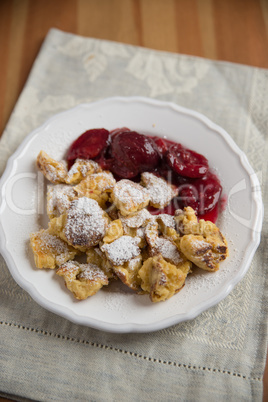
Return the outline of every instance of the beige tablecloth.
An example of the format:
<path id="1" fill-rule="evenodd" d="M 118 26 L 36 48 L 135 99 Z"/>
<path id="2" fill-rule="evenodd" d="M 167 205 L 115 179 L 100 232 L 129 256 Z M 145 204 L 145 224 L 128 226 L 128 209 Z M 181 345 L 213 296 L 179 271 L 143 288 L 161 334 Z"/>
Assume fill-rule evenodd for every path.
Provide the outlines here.
<path id="1" fill-rule="evenodd" d="M 111 334 L 74 324 L 45 310 L 34 302 L 28 294 L 18 286 L 12 278 L 4 261 L 0 256 L 0 390 L 2 395 L 12 395 L 17 399 L 27 398 L 41 401 L 56 400 L 63 401 L 72 400 L 117 401 L 121 400 L 214 401 L 262 401 L 262 381 L 267 344 L 267 266 L 268 258 L 267 219 L 265 219 L 261 244 L 245 277 L 227 298 L 195 319 L 154 333 L 138 334 Z M 0 174 L 4 170 L 8 156 L 12 154 L 25 136 L 52 115 L 81 103 L 118 95 L 126 96 L 141 95 L 174 102 L 201 112 L 226 129 L 245 153 L 262 183 L 264 203 L 267 207 L 268 71 L 240 65 L 163 52 L 67 34 L 57 30 L 51 30 L 44 43 L 0 142 Z"/>

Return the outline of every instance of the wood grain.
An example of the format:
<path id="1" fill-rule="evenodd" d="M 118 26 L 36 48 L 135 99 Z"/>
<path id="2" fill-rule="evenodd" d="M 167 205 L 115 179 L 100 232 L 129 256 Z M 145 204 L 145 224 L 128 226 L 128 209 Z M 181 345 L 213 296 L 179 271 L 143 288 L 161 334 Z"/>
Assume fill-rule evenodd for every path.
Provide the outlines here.
<path id="1" fill-rule="evenodd" d="M 139 1 L 139 5 L 141 18 L 140 19 L 141 41 L 140 45 L 155 49 L 161 49 L 173 52 L 176 52 L 178 48 L 178 38 L 176 24 L 176 2 L 172 0 L 168 0 L 164 2 L 160 0 L 153 1 L 149 0 Z"/>
<path id="2" fill-rule="evenodd" d="M 201 39 L 203 47 L 203 56 L 212 59 L 217 59 L 217 48 L 215 34 L 215 26 L 213 17 L 214 13 L 213 0 L 197 0 L 198 11 L 200 31 Z"/>
<path id="3" fill-rule="evenodd" d="M 0 64 L 0 94 L 1 92 L 0 101 L 0 132 L 2 132 L 8 116 L 4 114 L 5 105 L 7 94 L 11 89 L 8 85 L 7 79 L 8 73 L 9 42 L 8 39 L 9 39 L 11 26 L 12 14 L 12 4 L 6 0 L 0 3 L 0 53 L 2 56 L 2 61 Z M 18 92 L 15 89 L 14 93 Z"/>
<path id="4" fill-rule="evenodd" d="M 218 58 L 224 60 L 228 60 L 261 67 L 268 68 L 267 49 L 267 34 L 264 19 L 265 15 L 262 13 L 262 9 L 259 1 L 245 0 L 237 0 L 234 2 L 222 1 L 215 3 L 219 6 L 214 8 L 214 15 L 215 33 L 217 44 Z"/>
<path id="5" fill-rule="evenodd" d="M 54 27 L 70 32 L 86 36 L 122 42 L 162 50 L 199 56 L 217 60 L 225 60 L 259 67 L 268 68 L 268 0 L 125 0 L 0 0 L 0 52 L 1 56 L 0 71 L 0 137 L 3 131 L 26 80 L 44 39 L 50 28 Z M 265 374 L 265 388 L 264 401 L 268 396 L 268 368 Z"/>
<path id="6" fill-rule="evenodd" d="M 268 68 L 268 0 L 121 0 L 0 0 L 0 49 L 1 53 L 0 74 L 0 135 L 1 135 L 26 80 L 48 30 L 53 27 L 86 36 L 122 42 L 162 50 L 199 56 L 217 60 L 226 60 L 261 67 Z"/>

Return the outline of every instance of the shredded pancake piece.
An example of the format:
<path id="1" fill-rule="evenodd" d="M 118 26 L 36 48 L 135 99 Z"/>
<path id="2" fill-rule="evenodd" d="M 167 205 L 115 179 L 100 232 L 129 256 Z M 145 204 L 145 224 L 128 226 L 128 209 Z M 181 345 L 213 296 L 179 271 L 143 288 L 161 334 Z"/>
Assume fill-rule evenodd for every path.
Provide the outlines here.
<path id="1" fill-rule="evenodd" d="M 49 185 L 47 193 L 47 213 L 49 218 L 52 219 L 61 215 L 65 213 L 70 206 L 71 201 L 77 198 L 76 193 L 72 187 L 68 185 L 62 184 L 58 184 L 56 185 Z"/>
<path id="2" fill-rule="evenodd" d="M 186 273 L 179 269 L 174 265 L 165 261 L 161 255 L 159 255 L 147 259 L 139 271 L 139 275 L 141 279 L 141 288 L 150 294 L 150 298 L 153 302 L 157 302 L 167 300 L 180 290 L 183 286 L 185 282 L 186 277 Z"/>
<path id="3" fill-rule="evenodd" d="M 141 184 L 148 190 L 150 199 L 150 205 L 156 208 L 163 208 L 168 205 L 173 198 L 178 195 L 178 190 L 175 185 L 170 184 L 164 179 L 153 174 L 154 173 L 145 172 L 141 174 Z"/>
<path id="4" fill-rule="evenodd" d="M 113 191 L 111 195 L 112 202 L 114 202 L 115 206 L 119 209 L 121 214 L 125 216 L 134 214 L 148 205 L 149 201 L 149 195 L 147 190 L 143 187 L 138 184 L 127 179 L 123 179 L 118 181 L 114 187 Z"/>
<path id="5" fill-rule="evenodd" d="M 99 204 L 103 208 L 105 208 L 105 204 L 109 198 L 109 194 L 112 190 L 116 182 L 111 172 L 103 171 L 103 172 L 92 174 L 88 176 L 83 180 L 76 186 L 74 188 L 77 193 L 80 197 L 84 196 L 95 199 Z"/>
<path id="6" fill-rule="evenodd" d="M 199 225 L 197 217 L 195 211 L 190 207 L 185 207 L 184 210 L 180 210 L 180 209 L 175 211 L 175 217 L 174 217 L 176 224 L 176 228 L 178 232 L 181 236 L 188 234 L 200 234 L 199 231 Z"/>
<path id="7" fill-rule="evenodd" d="M 145 231 L 145 235 L 147 242 L 148 246 L 148 250 L 149 256 L 154 257 L 152 256 L 160 255 L 167 261 L 180 268 L 187 273 L 190 271 L 191 266 L 191 262 L 187 260 L 179 248 L 176 242 L 171 238 L 164 237 L 160 235 L 161 229 L 156 220 L 151 222 L 146 226 Z M 165 230 L 166 226 L 164 226 L 163 230 Z M 172 227 L 171 230 L 175 231 Z"/>
<path id="8" fill-rule="evenodd" d="M 212 222 L 201 219 L 198 221 L 192 208 L 188 207 L 181 211 L 177 211 L 177 215 L 175 218 L 178 229 L 181 234 L 183 234 L 179 242 L 182 253 L 199 268 L 209 271 L 217 271 L 219 268 L 219 263 L 228 257 L 228 249 L 227 242 L 217 226 Z"/>
<path id="9" fill-rule="evenodd" d="M 104 252 L 102 252 L 98 246 L 97 247 L 93 247 L 86 250 L 87 259 L 87 263 L 95 264 L 96 265 L 100 267 L 110 280 L 110 278 L 115 278 L 115 273 L 114 275 L 113 267 L 109 260 L 107 258 Z"/>
<path id="10" fill-rule="evenodd" d="M 39 170 L 40 170 L 49 181 L 55 184 L 62 183 L 64 183 L 66 178 L 67 172 L 66 164 L 63 162 L 59 162 L 50 157 L 45 151 L 40 151 L 40 152 L 37 157 L 37 166 Z"/>
<path id="11" fill-rule="evenodd" d="M 34 255 L 35 264 L 37 268 L 48 268 L 53 269 L 69 260 L 72 260 L 79 251 L 70 246 L 57 236 L 50 234 L 48 230 L 41 229 L 39 232 L 33 233 L 30 236 L 30 244 L 33 251 Z"/>
<path id="12" fill-rule="evenodd" d="M 82 197 L 72 201 L 69 208 L 66 213 L 50 221 L 49 226 L 50 231 L 60 236 L 71 245 L 76 248 L 78 248 L 82 251 L 89 247 L 97 245 L 104 236 L 108 222 L 103 210 L 99 207 L 98 203 L 94 200 L 86 197 Z"/>
<path id="13" fill-rule="evenodd" d="M 122 265 L 126 262 L 136 257 L 140 254 L 140 247 L 139 249 L 140 238 L 138 237 L 135 238 L 130 236 L 124 235 L 117 239 L 111 243 L 102 245 L 100 250 L 104 251 L 108 259 L 114 266 L 118 266 Z"/>
<path id="14" fill-rule="evenodd" d="M 83 246 L 88 247 L 97 245 L 103 237 L 105 233 L 107 224 L 107 220 L 105 219 L 103 211 L 95 200 L 84 197 L 77 200 L 73 200 L 67 213 L 66 224 L 64 228 L 64 233 L 68 242 L 73 245 Z"/>
<path id="15" fill-rule="evenodd" d="M 72 292 L 76 299 L 83 300 L 97 293 L 97 291 L 103 287 L 104 285 L 108 285 L 108 278 L 104 273 L 97 265 L 91 264 L 80 264 L 74 261 L 69 261 L 59 267 L 56 273 L 64 278 L 66 287 Z"/>
<path id="16" fill-rule="evenodd" d="M 122 282 L 130 288 L 136 291 L 141 291 L 141 286 L 140 288 L 141 280 L 141 279 L 138 273 L 142 265 L 142 257 L 143 256 L 139 255 L 138 256 L 125 263 L 121 266 L 114 266 L 113 269 L 115 273 Z"/>
<path id="17" fill-rule="evenodd" d="M 174 216 L 167 214 L 160 214 L 155 216 L 156 220 L 160 226 L 160 229 L 163 234 L 167 228 L 171 228 L 175 229 L 175 221 Z"/>
<path id="18" fill-rule="evenodd" d="M 150 214 L 150 212 L 145 208 L 143 208 L 143 209 L 134 214 L 129 216 L 125 216 L 120 214 L 120 219 L 122 222 L 122 224 L 127 226 L 130 228 L 138 228 L 142 226 L 145 226 L 147 222 L 154 219 L 154 216 Z"/>
<path id="19" fill-rule="evenodd" d="M 155 242 L 154 247 L 151 248 L 150 253 L 151 256 L 161 254 L 163 258 L 169 262 L 170 262 L 177 266 L 183 262 L 183 258 L 176 245 L 170 241 L 170 240 L 163 237 L 157 237 Z"/>
<path id="20" fill-rule="evenodd" d="M 75 162 L 70 169 L 67 174 L 65 179 L 65 183 L 74 185 L 77 184 L 87 176 L 101 171 L 101 168 L 98 163 L 92 160 L 76 159 Z"/>
<path id="21" fill-rule="evenodd" d="M 120 219 L 118 219 L 113 221 L 108 225 L 103 241 L 105 243 L 110 243 L 114 241 L 120 237 L 124 235 L 122 223 Z"/>
<path id="22" fill-rule="evenodd" d="M 145 230 L 145 237 L 147 242 L 149 246 L 153 248 L 155 245 L 159 234 L 158 227 L 158 223 L 155 221 L 151 221 L 146 225 Z"/>
<path id="23" fill-rule="evenodd" d="M 202 269 L 209 271 L 217 271 L 219 268 L 219 263 L 225 259 L 228 255 L 228 251 L 227 244 L 225 239 L 219 231 L 217 237 L 218 241 L 212 236 L 205 237 L 201 235 L 187 235 L 183 236 L 180 242 L 180 246 L 182 251 L 185 256 L 197 266 Z"/>

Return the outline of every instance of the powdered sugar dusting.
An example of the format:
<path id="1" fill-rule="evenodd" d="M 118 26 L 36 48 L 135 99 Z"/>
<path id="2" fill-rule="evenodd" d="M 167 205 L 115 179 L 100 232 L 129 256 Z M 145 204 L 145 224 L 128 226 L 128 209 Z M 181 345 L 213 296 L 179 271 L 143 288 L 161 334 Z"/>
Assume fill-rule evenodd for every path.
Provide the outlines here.
<path id="1" fill-rule="evenodd" d="M 67 172 L 65 163 L 61 161 L 59 162 L 50 157 L 49 156 L 46 152 L 42 151 L 41 150 L 37 157 L 37 161 L 36 161 L 38 169 L 40 169 L 43 173 L 46 178 L 53 183 L 62 182 L 64 182 Z"/>
<path id="2" fill-rule="evenodd" d="M 211 244 L 205 241 L 206 240 L 201 240 L 195 236 L 193 239 L 194 241 L 191 242 L 191 244 L 195 250 L 196 253 L 201 252 L 207 251 L 207 250 L 212 248 Z"/>
<path id="3" fill-rule="evenodd" d="M 64 271 L 64 274 L 70 277 L 77 274 L 79 271 L 79 263 L 75 261 L 68 261 L 60 266 L 57 272 L 62 271 Z"/>
<path id="4" fill-rule="evenodd" d="M 44 231 L 40 233 L 39 237 L 42 242 L 41 246 L 40 244 L 40 249 L 45 252 L 51 251 L 52 248 L 57 254 L 68 252 L 68 245 L 62 240 L 56 236 L 51 234 L 46 230 L 44 230 Z"/>
<path id="5" fill-rule="evenodd" d="M 76 163 L 74 163 L 71 167 L 69 171 L 68 172 L 67 177 L 69 178 L 75 174 L 77 174 L 79 172 L 78 168 L 78 164 Z"/>
<path id="6" fill-rule="evenodd" d="M 136 237 L 134 238 L 130 236 L 124 235 L 119 238 L 112 243 L 103 245 L 101 248 L 106 254 L 108 259 L 116 266 L 121 265 L 128 261 L 129 261 L 140 254 L 140 250 L 138 246 L 139 242 L 140 242 L 140 238 Z"/>
<path id="7" fill-rule="evenodd" d="M 93 180 L 96 184 L 96 189 L 100 191 L 104 192 L 113 188 L 116 183 L 116 182 L 111 172 L 105 171 L 97 173 L 90 175 L 89 181 Z"/>
<path id="8" fill-rule="evenodd" d="M 162 178 L 158 177 L 153 174 L 148 172 L 144 172 L 141 176 L 142 182 L 148 191 L 149 192 L 150 202 L 154 207 L 162 208 L 169 204 L 169 203 L 177 194 L 173 188 Z"/>
<path id="9" fill-rule="evenodd" d="M 120 215 L 120 219 L 122 222 L 122 223 L 131 228 L 138 228 L 143 225 L 148 220 L 154 219 L 156 218 L 152 215 L 150 213 L 147 209 L 142 209 L 142 210 L 137 212 L 135 215 L 131 216 L 126 216 Z"/>
<path id="10" fill-rule="evenodd" d="M 149 201 L 149 195 L 147 190 L 138 184 L 126 179 L 122 179 L 124 180 L 120 180 L 115 186 L 114 189 L 114 197 L 121 203 L 125 204 L 127 208 L 131 209 L 133 206 L 137 207 Z"/>
<path id="11" fill-rule="evenodd" d="M 64 229 L 64 233 L 67 239 L 71 244 L 79 246 L 88 246 L 86 247 L 97 245 L 100 240 L 104 236 L 107 223 L 103 215 L 103 211 L 95 200 L 85 197 L 83 197 L 76 200 L 72 201 L 69 209 L 67 213 L 67 218 L 66 225 Z"/>
<path id="12" fill-rule="evenodd" d="M 90 171 L 91 172 L 94 173 L 99 171 L 100 167 L 97 162 L 96 162 L 92 160 L 88 160 L 80 159 L 78 158 L 72 166 L 68 172 L 67 177 L 67 181 L 72 179 L 72 177 L 78 173 L 82 173 L 81 174 L 84 179 Z"/>
<path id="13" fill-rule="evenodd" d="M 108 279 L 104 272 L 96 265 L 94 264 L 89 263 L 87 264 L 80 264 L 80 268 L 82 271 L 79 275 L 79 279 L 83 279 L 89 281 L 97 281 L 95 280 L 107 281 L 108 283 Z"/>
<path id="14" fill-rule="evenodd" d="M 175 229 L 175 221 L 174 216 L 166 214 L 160 214 L 156 216 L 156 220 L 158 221 L 159 220 L 163 223 L 165 227 L 170 227 Z"/>
<path id="15" fill-rule="evenodd" d="M 137 267 L 141 266 L 142 259 L 140 254 L 139 256 L 138 254 L 138 256 L 132 259 L 128 262 L 128 271 L 132 271 L 136 269 L 137 269 Z"/>
<path id="16" fill-rule="evenodd" d="M 62 240 L 56 236 L 49 233 L 48 230 L 42 230 L 34 234 L 30 235 L 34 250 L 35 248 L 38 255 L 40 251 L 41 252 L 54 257 L 58 265 L 64 263 L 70 256 L 70 248 L 67 243 Z"/>
<path id="17" fill-rule="evenodd" d="M 178 249 L 175 244 L 173 244 L 169 239 L 157 237 L 155 242 L 155 246 L 152 250 L 152 254 L 154 255 L 160 253 L 164 259 L 176 265 L 180 264 L 183 260 Z"/>
<path id="18" fill-rule="evenodd" d="M 59 185 L 49 185 L 48 187 L 47 198 L 47 211 L 49 216 L 58 216 L 64 213 L 69 208 L 71 201 L 75 196 L 76 195 L 74 190 L 71 186 L 62 184 L 57 184 Z"/>
<path id="19" fill-rule="evenodd" d="M 108 279 L 104 272 L 96 265 L 91 263 L 82 264 L 76 261 L 68 261 L 60 266 L 58 272 L 62 272 L 64 276 L 70 280 L 78 279 L 79 280 L 84 280 L 93 282 L 97 282 L 101 281 L 104 284 L 108 284 Z"/>

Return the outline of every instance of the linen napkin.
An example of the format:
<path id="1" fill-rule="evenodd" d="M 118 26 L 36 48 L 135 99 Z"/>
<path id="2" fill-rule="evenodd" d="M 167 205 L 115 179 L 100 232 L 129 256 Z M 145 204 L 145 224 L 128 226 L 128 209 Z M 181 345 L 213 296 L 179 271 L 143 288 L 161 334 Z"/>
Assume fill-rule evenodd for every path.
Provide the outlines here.
<path id="1" fill-rule="evenodd" d="M 24 398 L 42 401 L 55 400 L 63 401 L 74 400 L 114 401 L 121 400 L 141 401 L 145 400 L 190 401 L 217 400 L 262 401 L 262 379 L 266 356 L 267 342 L 267 270 L 268 254 L 267 219 L 265 219 L 261 244 L 245 277 L 223 302 L 201 314 L 197 318 L 154 333 L 136 334 L 113 334 L 77 325 L 42 308 L 23 290 L 13 280 L 2 257 L 0 258 L 0 394 L 19 400 Z M 173 102 L 203 113 L 226 130 L 246 154 L 262 184 L 263 200 L 267 206 L 267 185 L 268 117 L 268 71 L 263 69 L 152 50 L 113 42 L 81 37 L 52 29 L 46 38 L 0 142 L 0 175 L 4 170 L 7 159 L 15 150 L 25 136 L 51 116 L 79 104 L 117 95 L 126 96 L 140 95 Z"/>

